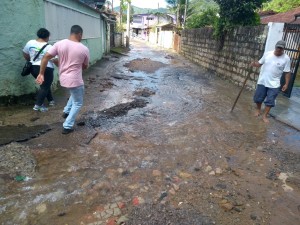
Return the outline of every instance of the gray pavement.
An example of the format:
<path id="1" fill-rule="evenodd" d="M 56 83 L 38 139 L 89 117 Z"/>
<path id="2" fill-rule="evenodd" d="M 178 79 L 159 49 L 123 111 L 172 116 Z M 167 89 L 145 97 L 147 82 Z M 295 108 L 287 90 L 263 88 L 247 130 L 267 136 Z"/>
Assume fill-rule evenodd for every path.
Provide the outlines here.
<path id="1" fill-rule="evenodd" d="M 300 98 L 296 97 L 287 98 L 287 97 L 280 95 L 277 99 L 277 105 L 271 111 L 271 115 L 276 119 L 298 130 L 300 130 L 300 116 L 299 118 L 300 112 Z"/>

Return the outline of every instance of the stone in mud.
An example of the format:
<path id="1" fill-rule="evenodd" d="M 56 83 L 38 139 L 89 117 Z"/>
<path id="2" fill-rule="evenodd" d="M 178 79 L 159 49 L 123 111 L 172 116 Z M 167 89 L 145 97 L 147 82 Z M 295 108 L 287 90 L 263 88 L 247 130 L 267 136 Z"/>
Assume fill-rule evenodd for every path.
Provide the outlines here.
<path id="1" fill-rule="evenodd" d="M 292 177 L 288 177 L 286 180 L 286 184 L 287 183 L 291 185 L 293 185 L 299 188 L 300 188 L 300 178 L 298 177 L 290 176 Z"/>
<path id="2" fill-rule="evenodd" d="M 134 197 L 133 201 L 132 202 L 134 206 L 136 206 L 144 203 L 145 202 L 143 198 L 139 197 Z"/>
<path id="3" fill-rule="evenodd" d="M 169 191 L 170 194 L 175 195 L 176 193 L 174 189 L 172 187 Z"/>
<path id="4" fill-rule="evenodd" d="M 251 212 L 250 217 L 252 220 L 256 220 L 257 218 L 258 217 L 254 214 L 252 213 Z"/>
<path id="5" fill-rule="evenodd" d="M 92 182 L 91 180 L 86 180 L 81 186 L 81 188 L 85 189 L 85 188 L 89 186 Z"/>
<path id="6" fill-rule="evenodd" d="M 61 212 L 56 215 L 60 217 L 67 215 L 66 214 L 66 212 Z"/>
<path id="7" fill-rule="evenodd" d="M 235 168 L 231 168 L 232 171 L 234 175 L 238 176 L 239 177 L 240 177 L 244 175 L 244 172 L 242 170 Z"/>
<path id="8" fill-rule="evenodd" d="M 263 147 L 262 146 L 258 146 L 257 149 L 259 151 L 263 151 Z"/>
<path id="9" fill-rule="evenodd" d="M 113 214 L 114 216 L 118 216 L 121 215 L 121 210 L 118 208 L 114 208 L 113 210 Z"/>
<path id="10" fill-rule="evenodd" d="M 216 174 L 215 171 L 211 171 L 210 173 L 209 171 L 209 175 L 215 175 Z"/>
<path id="11" fill-rule="evenodd" d="M 235 206 L 233 209 L 237 212 L 242 212 L 243 210 L 243 208 L 238 206 Z"/>
<path id="12" fill-rule="evenodd" d="M 117 175 L 118 172 L 114 169 L 107 169 L 105 175 L 106 173 L 106 176 L 110 179 L 115 179 Z"/>
<path id="13" fill-rule="evenodd" d="M 153 170 L 152 175 L 155 176 L 161 176 L 162 173 L 158 170 Z"/>
<path id="14" fill-rule="evenodd" d="M 39 204 L 36 208 L 37 212 L 39 213 L 37 214 L 40 214 L 44 213 L 47 209 L 47 208 L 46 204 L 42 203 L 44 204 Z"/>
<path id="15" fill-rule="evenodd" d="M 175 184 L 172 184 L 173 187 L 175 191 L 178 191 L 179 190 L 179 186 Z"/>
<path id="16" fill-rule="evenodd" d="M 232 210 L 234 206 L 229 202 L 225 202 L 227 203 L 221 204 L 220 205 L 226 212 Z"/>
<path id="17" fill-rule="evenodd" d="M 216 173 L 217 175 L 221 175 L 223 173 L 222 169 L 218 168 L 216 168 Z"/>
<path id="18" fill-rule="evenodd" d="M 198 171 L 197 172 L 201 170 L 202 166 L 202 162 L 198 161 L 194 164 L 194 171 Z"/>
<path id="19" fill-rule="evenodd" d="M 126 206 L 124 202 L 119 202 L 117 203 L 119 208 L 122 209 L 126 207 L 124 206 Z"/>
<path id="20" fill-rule="evenodd" d="M 162 201 L 164 198 L 168 196 L 168 194 L 165 190 L 164 192 L 162 192 L 158 200 L 158 201 Z"/>
<path id="21" fill-rule="evenodd" d="M 147 88 L 143 88 L 145 89 L 140 89 L 136 90 L 133 94 L 137 96 L 146 97 L 150 97 L 150 96 L 155 94 L 155 92 Z"/>
<path id="22" fill-rule="evenodd" d="M 93 190 L 98 191 L 106 191 L 106 192 L 110 191 L 111 187 L 110 183 L 103 181 L 104 182 L 100 182 L 96 184 L 93 186 Z"/>
<path id="23" fill-rule="evenodd" d="M 124 224 L 125 225 L 126 221 L 128 221 L 128 220 L 127 216 L 123 215 L 125 216 L 121 216 L 117 221 L 117 224 L 119 225 L 123 225 Z"/>
<path id="24" fill-rule="evenodd" d="M 222 184 L 220 183 L 218 184 L 214 187 L 218 190 L 223 189 L 223 190 L 227 188 L 227 185 L 226 184 Z"/>
<path id="25" fill-rule="evenodd" d="M 209 172 L 213 169 L 212 168 L 211 166 L 207 166 L 205 169 L 205 172 Z"/>
<path id="26" fill-rule="evenodd" d="M 179 175 L 180 177 L 184 179 L 188 179 L 192 177 L 192 175 L 188 173 L 184 172 L 180 172 Z"/>

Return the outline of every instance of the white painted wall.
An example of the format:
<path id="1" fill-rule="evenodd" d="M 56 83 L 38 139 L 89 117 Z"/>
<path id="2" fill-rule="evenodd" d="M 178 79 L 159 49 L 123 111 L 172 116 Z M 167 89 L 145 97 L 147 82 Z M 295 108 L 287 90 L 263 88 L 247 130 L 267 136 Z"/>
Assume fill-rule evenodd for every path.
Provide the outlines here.
<path id="1" fill-rule="evenodd" d="M 45 16 L 46 28 L 50 30 L 51 34 L 50 39 L 51 41 L 55 41 L 63 39 L 68 38 L 70 33 L 70 29 L 72 25 L 76 24 L 80 25 L 83 29 L 84 33 L 83 34 L 83 38 L 86 39 L 96 38 L 100 38 L 100 20 L 101 22 L 100 14 L 89 14 L 79 9 L 73 8 L 71 6 L 62 4 L 53 0 L 45 0 Z"/>
<path id="2" fill-rule="evenodd" d="M 275 49 L 275 46 L 278 41 L 283 39 L 284 23 L 275 23 L 271 22 L 269 23 L 268 24 L 269 30 L 267 39 L 265 47 L 265 52 L 271 51 Z"/>
<path id="3" fill-rule="evenodd" d="M 160 31 L 159 34 L 158 41 L 158 45 L 164 48 L 169 49 L 173 48 L 173 36 L 174 36 L 172 31 Z"/>

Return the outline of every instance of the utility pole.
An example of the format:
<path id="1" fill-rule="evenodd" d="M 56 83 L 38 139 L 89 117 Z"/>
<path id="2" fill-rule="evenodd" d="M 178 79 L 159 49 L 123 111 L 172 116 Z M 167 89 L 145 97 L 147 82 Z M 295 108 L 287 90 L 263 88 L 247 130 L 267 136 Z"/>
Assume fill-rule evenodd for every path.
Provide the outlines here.
<path id="1" fill-rule="evenodd" d="M 129 47 L 130 37 L 130 15 L 131 7 L 131 3 L 132 2 L 128 1 L 127 6 L 127 31 L 128 45 L 127 47 Z"/>
<path id="2" fill-rule="evenodd" d="M 188 0 L 185 0 L 185 6 L 184 19 L 183 28 L 185 28 L 186 22 L 187 13 L 188 5 Z"/>
<path id="3" fill-rule="evenodd" d="M 114 0 L 111 0 L 112 12 L 114 12 L 114 8 L 113 3 Z"/>
<path id="4" fill-rule="evenodd" d="M 122 34 L 123 32 L 123 27 L 122 23 L 123 11 L 122 7 L 123 5 L 123 0 L 120 0 L 120 27 L 122 30 Z"/>

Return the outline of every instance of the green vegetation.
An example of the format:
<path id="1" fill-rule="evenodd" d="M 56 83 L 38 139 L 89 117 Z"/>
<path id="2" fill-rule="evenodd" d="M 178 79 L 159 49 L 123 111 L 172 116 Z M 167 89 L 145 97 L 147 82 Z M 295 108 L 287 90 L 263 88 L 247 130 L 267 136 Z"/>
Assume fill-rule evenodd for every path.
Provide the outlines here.
<path id="1" fill-rule="evenodd" d="M 216 23 L 218 19 L 218 9 L 216 8 L 208 8 L 199 13 L 190 15 L 187 19 L 186 26 L 188 28 L 198 28 L 208 26 L 214 26 Z"/>
<path id="2" fill-rule="evenodd" d="M 276 12 L 285 12 L 290 10 L 294 8 L 300 7 L 300 1 L 298 0 L 272 0 L 263 4 L 263 9 L 264 11 L 268 10 L 272 10 Z"/>
<path id="3" fill-rule="evenodd" d="M 219 12 L 218 5 L 212 0 L 192 0 L 189 4 L 187 12 L 186 28 L 198 28 L 206 26 L 214 26 L 216 23 L 218 19 L 218 10 Z"/>

